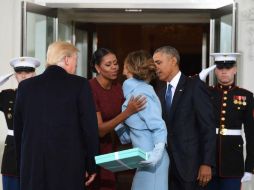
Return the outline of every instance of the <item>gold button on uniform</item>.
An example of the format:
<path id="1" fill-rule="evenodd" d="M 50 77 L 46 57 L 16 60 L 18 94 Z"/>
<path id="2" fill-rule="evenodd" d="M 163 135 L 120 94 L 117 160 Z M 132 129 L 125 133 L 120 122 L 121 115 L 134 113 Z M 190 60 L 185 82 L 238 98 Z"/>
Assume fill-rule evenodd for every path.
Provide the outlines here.
<path id="1" fill-rule="evenodd" d="M 224 110 L 222 110 L 222 114 L 225 114 L 227 112 Z"/>
<path id="2" fill-rule="evenodd" d="M 225 91 L 222 93 L 226 94 L 229 92 Z"/>
<path id="3" fill-rule="evenodd" d="M 227 100 L 227 97 L 222 98 L 225 100 Z"/>
<path id="4" fill-rule="evenodd" d="M 225 121 L 225 118 L 223 117 L 220 119 L 223 121 Z"/>
<path id="5" fill-rule="evenodd" d="M 222 128 L 224 128 L 226 126 L 222 124 L 221 127 Z"/>
<path id="6" fill-rule="evenodd" d="M 223 103 L 223 107 L 226 107 L 228 105 L 225 103 Z"/>

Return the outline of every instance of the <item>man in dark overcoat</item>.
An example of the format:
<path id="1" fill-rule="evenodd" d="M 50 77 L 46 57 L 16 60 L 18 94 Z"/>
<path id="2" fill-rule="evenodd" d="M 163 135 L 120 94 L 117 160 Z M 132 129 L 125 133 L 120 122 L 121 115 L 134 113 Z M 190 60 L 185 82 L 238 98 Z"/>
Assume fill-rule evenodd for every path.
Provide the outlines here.
<path id="1" fill-rule="evenodd" d="M 168 151 L 170 158 L 169 183 L 169 189 L 176 190 L 191 190 L 202 189 L 211 180 L 212 174 L 212 169 L 215 165 L 215 152 L 216 144 L 215 123 L 213 111 L 208 88 L 206 86 L 198 77 L 190 78 L 186 77 L 179 69 L 180 59 L 179 53 L 176 49 L 170 46 L 165 46 L 156 50 L 153 56 L 153 58 L 157 68 L 157 74 L 160 80 L 164 82 L 162 88 L 158 90 L 158 95 L 161 101 L 163 114 L 163 117 L 166 123 L 168 131 Z"/>
<path id="2" fill-rule="evenodd" d="M 77 64 L 77 54 L 78 50 L 72 44 L 65 42 L 55 42 L 49 46 L 47 53 L 47 67 L 43 74 L 37 76 L 31 79 L 26 80 L 20 83 L 17 93 L 14 120 L 14 134 L 16 143 L 18 163 L 20 170 L 20 182 L 21 190 L 83 190 L 92 182 L 96 175 L 96 170 L 94 157 L 98 151 L 98 131 L 96 113 L 88 81 L 84 78 L 74 75 Z"/>

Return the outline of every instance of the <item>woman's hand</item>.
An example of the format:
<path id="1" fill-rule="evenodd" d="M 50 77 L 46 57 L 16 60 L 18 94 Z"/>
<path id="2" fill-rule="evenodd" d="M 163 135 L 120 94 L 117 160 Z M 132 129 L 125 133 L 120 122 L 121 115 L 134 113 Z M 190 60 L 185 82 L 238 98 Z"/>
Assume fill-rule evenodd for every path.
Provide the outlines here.
<path id="1" fill-rule="evenodd" d="M 126 111 L 127 112 L 129 116 L 145 108 L 146 101 L 146 97 L 142 95 L 138 95 L 137 97 L 132 96 L 129 101 L 127 106 Z"/>

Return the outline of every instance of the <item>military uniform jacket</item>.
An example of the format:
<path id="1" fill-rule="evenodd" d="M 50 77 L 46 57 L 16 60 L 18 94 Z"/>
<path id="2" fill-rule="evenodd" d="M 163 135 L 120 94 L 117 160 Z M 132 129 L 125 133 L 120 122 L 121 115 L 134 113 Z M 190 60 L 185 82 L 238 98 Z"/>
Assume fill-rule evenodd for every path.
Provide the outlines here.
<path id="1" fill-rule="evenodd" d="M 244 172 L 254 173 L 254 140 L 253 103 L 253 94 L 246 90 L 238 87 L 234 85 L 228 86 L 218 85 L 214 87 L 211 87 L 212 95 L 212 99 L 216 118 L 217 134 L 217 175 L 223 177 L 242 177 Z M 245 161 L 243 154 L 243 140 L 241 135 L 225 135 L 226 132 L 230 130 L 234 131 L 242 129 L 242 125 L 244 126 L 244 130 L 246 139 L 246 147 L 247 155 Z"/>
<path id="2" fill-rule="evenodd" d="M 3 156 L 2 161 L 1 172 L 3 175 L 14 176 L 18 176 L 17 170 L 16 155 L 14 136 L 8 135 L 7 136 L 5 142 L 5 144 Z M 0 110 L 3 112 L 6 119 L 7 125 L 9 130 L 13 130 L 13 120 L 14 106 L 16 94 L 16 91 L 12 89 L 7 89 L 9 90 L 3 90 L 0 94 Z"/>

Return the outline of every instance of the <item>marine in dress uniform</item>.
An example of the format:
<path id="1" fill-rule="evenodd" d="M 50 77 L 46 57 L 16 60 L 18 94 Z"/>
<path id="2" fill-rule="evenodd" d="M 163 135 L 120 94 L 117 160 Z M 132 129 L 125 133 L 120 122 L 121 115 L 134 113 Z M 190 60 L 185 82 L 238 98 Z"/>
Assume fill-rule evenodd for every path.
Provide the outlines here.
<path id="1" fill-rule="evenodd" d="M 254 173 L 254 124 L 253 120 L 254 108 L 253 93 L 245 89 L 236 86 L 234 82 L 234 77 L 236 73 L 236 63 L 237 53 L 215 53 L 211 55 L 214 56 L 216 67 L 215 72 L 218 83 L 216 86 L 211 87 L 212 97 L 216 121 L 217 147 L 217 158 L 216 175 L 208 185 L 207 189 L 212 190 L 240 190 L 241 186 L 241 182 L 249 181 L 252 177 L 252 173 Z M 242 125 L 245 133 L 247 157 L 244 161 L 243 150 Z"/>
<path id="2" fill-rule="evenodd" d="M 3 190 L 19 190 L 19 181 L 17 168 L 16 153 L 13 132 L 13 118 L 15 101 L 16 93 L 16 89 L 7 89 L 0 92 L 0 109 L 4 114 L 7 124 L 8 129 L 7 136 L 5 142 L 4 152 L 3 154 L 1 170 L 3 186 Z M 40 62 L 36 59 L 31 57 L 18 57 L 20 58 L 15 58 L 10 61 L 10 65 L 14 68 L 15 73 L 11 73 L 7 75 L 0 77 L 0 85 L 7 81 L 13 74 L 16 76 L 18 82 L 28 77 L 34 73 L 36 67 L 40 66 Z"/>

